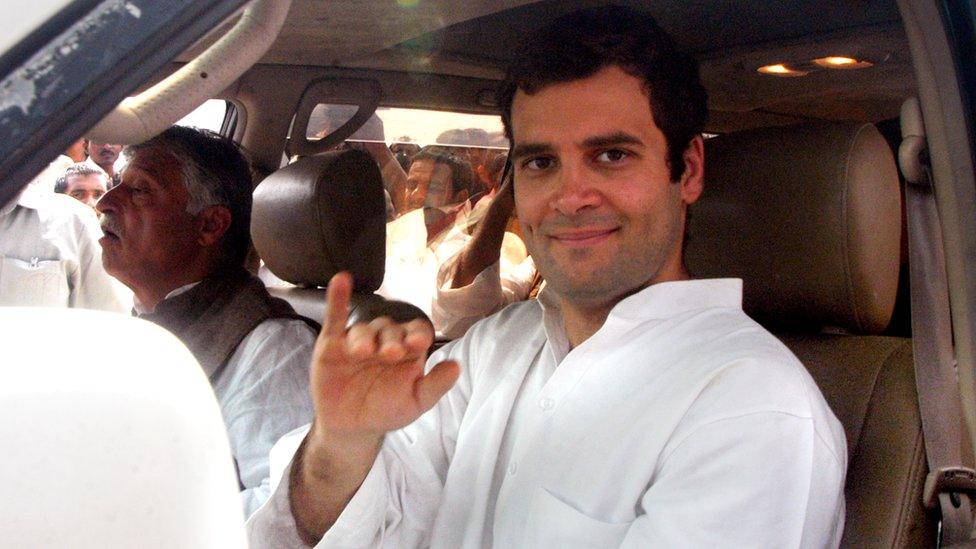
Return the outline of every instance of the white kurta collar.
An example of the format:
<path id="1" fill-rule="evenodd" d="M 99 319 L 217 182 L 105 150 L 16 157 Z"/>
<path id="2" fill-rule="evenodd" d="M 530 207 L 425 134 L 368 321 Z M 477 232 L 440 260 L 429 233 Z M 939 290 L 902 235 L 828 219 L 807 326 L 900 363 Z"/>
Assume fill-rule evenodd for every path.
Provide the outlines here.
<path id="1" fill-rule="evenodd" d="M 742 299 L 742 280 L 729 278 L 673 281 L 654 284 L 618 302 L 609 313 L 607 320 L 597 333 L 605 331 L 608 325 L 618 320 L 629 321 L 663 320 L 685 312 L 716 307 L 741 309 Z M 548 339 L 557 363 L 561 362 L 571 350 L 558 301 L 550 287 L 546 285 L 538 294 L 538 301 L 543 310 L 543 320 Z"/>

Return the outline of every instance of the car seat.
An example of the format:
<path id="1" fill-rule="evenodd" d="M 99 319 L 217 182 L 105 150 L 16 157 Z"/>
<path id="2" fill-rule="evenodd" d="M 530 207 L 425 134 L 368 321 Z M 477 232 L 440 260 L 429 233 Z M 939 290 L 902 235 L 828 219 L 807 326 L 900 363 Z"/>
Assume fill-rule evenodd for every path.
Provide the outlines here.
<path id="1" fill-rule="evenodd" d="M 325 312 L 325 289 L 332 276 L 341 271 L 350 271 L 354 280 L 354 291 L 350 304 L 349 324 L 365 321 L 381 316 L 389 316 L 399 321 L 428 317 L 419 308 L 404 302 L 388 300 L 374 293 L 382 284 L 385 268 L 386 213 L 382 177 L 378 167 L 369 154 L 358 150 L 344 150 L 303 157 L 269 175 L 255 188 L 251 222 L 252 241 L 265 266 L 259 273 L 270 293 L 289 302 L 299 314 L 320 322 Z"/>
<path id="2" fill-rule="evenodd" d="M 101 549 L 106 547 L 185 548 L 246 547 L 243 506 L 224 422 L 208 379 L 189 351 L 175 336 L 155 324 L 124 315 L 77 309 L 49 308 L 0 308 L 0 328 L 5 338 L 4 360 L 0 362 L 0 438 L 4 443 L 0 480 L 5 494 L 0 499 L 0 547 L 63 547 Z"/>
<path id="3" fill-rule="evenodd" d="M 901 198 L 892 150 L 874 126 L 866 123 L 819 123 L 738 132 L 706 140 L 706 188 L 699 202 L 690 208 L 686 261 L 693 277 L 738 277 L 744 280 L 744 310 L 774 333 L 800 358 L 817 382 L 846 432 L 849 460 L 845 491 L 847 510 L 842 547 L 914 547 L 935 545 L 936 520 L 922 505 L 923 482 L 927 474 L 910 339 L 879 336 L 889 324 L 897 293 L 901 236 Z"/>

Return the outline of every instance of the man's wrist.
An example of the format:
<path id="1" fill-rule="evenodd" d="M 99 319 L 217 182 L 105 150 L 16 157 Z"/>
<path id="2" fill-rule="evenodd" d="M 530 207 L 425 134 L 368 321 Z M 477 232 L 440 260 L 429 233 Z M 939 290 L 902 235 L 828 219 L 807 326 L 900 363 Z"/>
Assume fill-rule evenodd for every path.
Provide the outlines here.
<path id="1" fill-rule="evenodd" d="M 382 444 L 382 437 L 370 436 L 340 436 L 317 430 L 313 426 L 295 454 L 289 479 L 289 503 L 298 535 L 308 545 L 315 545 L 335 522 L 359 488 L 369 472 Z"/>
<path id="2" fill-rule="evenodd" d="M 316 477 L 328 475 L 334 471 L 356 471 L 361 469 L 367 472 L 379 451 L 383 439 L 382 435 L 371 433 L 340 433 L 317 427 L 314 423 L 304 443 L 304 459 L 310 474 Z"/>

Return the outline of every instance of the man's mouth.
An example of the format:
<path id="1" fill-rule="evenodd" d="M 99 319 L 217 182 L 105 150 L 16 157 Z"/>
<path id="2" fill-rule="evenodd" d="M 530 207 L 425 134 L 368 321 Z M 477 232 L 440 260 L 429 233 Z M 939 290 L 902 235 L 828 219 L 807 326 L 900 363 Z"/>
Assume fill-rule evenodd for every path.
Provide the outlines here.
<path id="1" fill-rule="evenodd" d="M 101 221 L 101 229 L 103 233 L 105 238 L 120 240 L 119 232 L 115 226 L 113 220 L 106 215 L 103 215 Z"/>
<path id="2" fill-rule="evenodd" d="M 599 243 L 605 240 L 618 231 L 619 227 L 611 227 L 608 228 L 580 229 L 576 230 L 560 231 L 550 234 L 549 238 L 563 245 L 571 247 L 588 247 Z"/>

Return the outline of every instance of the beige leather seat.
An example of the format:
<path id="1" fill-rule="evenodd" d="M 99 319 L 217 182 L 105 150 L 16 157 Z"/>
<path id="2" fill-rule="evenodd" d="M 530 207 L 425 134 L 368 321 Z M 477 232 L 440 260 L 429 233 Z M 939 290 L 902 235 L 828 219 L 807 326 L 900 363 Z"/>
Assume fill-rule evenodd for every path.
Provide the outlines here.
<path id="1" fill-rule="evenodd" d="M 921 506 L 922 485 L 927 472 L 917 400 L 910 339 L 878 336 L 888 324 L 895 300 L 899 267 L 901 199 L 892 151 L 873 125 L 860 123 L 831 123 L 747 131 L 711 139 L 706 144 L 706 188 L 701 200 L 691 210 L 687 256 L 688 267 L 695 277 L 735 276 L 744 279 L 744 309 L 779 336 L 806 365 L 845 428 L 850 460 L 846 484 L 847 518 L 842 544 L 847 547 L 914 547 L 935 545 L 935 521 Z"/>
<path id="2" fill-rule="evenodd" d="M 325 288 L 333 275 L 341 271 L 349 271 L 354 277 L 354 292 L 350 306 L 350 324 L 382 316 L 390 316 L 400 321 L 427 317 L 421 310 L 407 303 L 387 300 L 373 293 L 382 284 L 385 268 L 386 213 L 381 173 L 368 153 L 352 150 L 331 152 L 303 158 L 269 175 L 255 188 L 251 224 L 252 240 L 265 265 L 258 273 L 272 294 L 288 301 L 299 314 L 320 322 L 325 311 Z"/>

